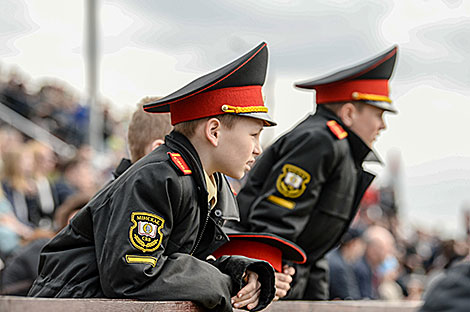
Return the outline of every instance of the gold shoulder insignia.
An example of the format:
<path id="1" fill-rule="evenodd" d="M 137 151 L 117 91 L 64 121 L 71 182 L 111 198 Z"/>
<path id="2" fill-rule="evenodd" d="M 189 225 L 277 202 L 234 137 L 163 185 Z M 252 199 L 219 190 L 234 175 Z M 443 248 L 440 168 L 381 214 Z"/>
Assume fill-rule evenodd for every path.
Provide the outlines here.
<path id="1" fill-rule="evenodd" d="M 188 175 L 192 173 L 192 171 L 191 170 L 182 157 L 179 153 L 174 153 L 168 152 L 168 154 L 170 157 L 170 158 L 172 161 L 176 166 L 184 175 Z"/>
<path id="2" fill-rule="evenodd" d="M 162 241 L 163 235 L 161 231 L 164 225 L 165 220 L 157 215 L 145 212 L 133 212 L 131 215 L 131 220 L 132 224 L 129 231 L 129 236 L 131 244 L 137 249 L 143 252 L 152 252 L 158 249 Z"/>
<path id="3" fill-rule="evenodd" d="M 327 125 L 332 133 L 339 139 L 341 140 L 347 137 L 348 135 L 348 134 L 335 120 L 331 120 L 327 122 Z"/>
<path id="4" fill-rule="evenodd" d="M 278 191 L 284 196 L 290 198 L 296 198 L 302 195 L 305 190 L 307 185 L 310 181 L 311 177 L 308 172 L 294 165 L 290 164 L 285 164 L 282 169 L 282 172 L 277 179 L 276 186 Z"/>

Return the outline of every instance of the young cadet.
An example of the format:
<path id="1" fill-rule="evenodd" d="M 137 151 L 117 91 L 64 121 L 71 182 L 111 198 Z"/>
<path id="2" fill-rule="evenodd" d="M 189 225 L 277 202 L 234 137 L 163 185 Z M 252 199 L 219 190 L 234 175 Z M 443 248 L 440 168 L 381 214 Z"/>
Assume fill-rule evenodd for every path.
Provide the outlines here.
<path id="1" fill-rule="evenodd" d="M 363 170 L 362 163 L 371 150 L 372 145 L 376 137 L 385 126 L 382 116 L 385 111 L 395 111 L 388 96 L 388 81 L 392 73 L 398 48 L 394 47 L 371 60 L 324 77 L 295 84 L 298 88 L 316 90 L 317 112 L 308 117 L 293 129 L 281 137 L 264 152 L 248 175 L 246 184 L 237 195 L 240 211 L 240 223 L 228 225 L 240 231 L 269 232 L 293 241 L 306 251 L 308 256 L 306 264 L 294 264 L 296 271 L 288 299 L 328 299 L 327 263 L 323 256 L 336 245 L 349 226 L 356 213 L 359 202 L 374 176 Z"/>
<path id="2" fill-rule="evenodd" d="M 165 143 L 134 164 L 113 182 L 98 193 L 42 251 L 39 268 L 40 274 L 28 295 L 40 297 L 91 297 L 132 298 L 144 300 L 192 300 L 210 310 L 225 311 L 243 307 L 255 311 L 266 307 L 274 297 L 274 269 L 266 262 L 239 256 L 225 256 L 211 262 L 211 253 L 228 240 L 221 227 L 226 219 L 239 219 L 236 201 L 222 173 L 238 179 L 249 169 L 260 152 L 259 137 L 263 126 L 275 125 L 264 106 L 261 88 L 265 79 L 268 54 L 266 44 L 262 43 L 251 51 L 229 64 L 190 83 L 181 89 L 153 103 L 143 106 L 147 112 L 171 112 L 171 119 L 176 129 L 165 138 Z"/>

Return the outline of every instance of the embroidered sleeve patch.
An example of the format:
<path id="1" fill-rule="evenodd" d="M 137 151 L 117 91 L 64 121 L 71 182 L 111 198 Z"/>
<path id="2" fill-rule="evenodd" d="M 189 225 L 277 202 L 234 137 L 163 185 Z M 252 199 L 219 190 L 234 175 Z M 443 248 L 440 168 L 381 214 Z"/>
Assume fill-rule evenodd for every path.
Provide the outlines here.
<path id="1" fill-rule="evenodd" d="M 310 174 L 306 171 L 294 165 L 290 164 L 285 164 L 282 169 L 282 172 L 277 179 L 276 186 L 278 191 L 284 196 L 290 198 L 296 198 L 302 195 L 304 192 L 308 183 L 309 183 L 311 178 Z"/>
<path id="2" fill-rule="evenodd" d="M 131 215 L 131 220 L 132 224 L 129 231 L 129 236 L 131 244 L 137 249 L 144 252 L 152 252 L 158 249 L 162 241 L 163 235 L 161 231 L 164 225 L 165 220 L 158 216 L 150 213 L 142 212 L 133 212 Z"/>
<path id="3" fill-rule="evenodd" d="M 327 122 L 327 125 L 332 133 L 340 140 L 345 138 L 349 135 L 348 134 L 335 120 L 331 120 Z"/>
<path id="4" fill-rule="evenodd" d="M 142 264 L 148 264 L 152 266 L 153 267 L 155 267 L 157 262 L 157 258 L 150 256 L 129 255 L 128 255 L 126 255 L 125 258 L 127 263 L 130 264 L 135 264 L 133 263 Z"/>
<path id="5" fill-rule="evenodd" d="M 170 157 L 170 158 L 172 161 L 176 166 L 184 175 L 188 175 L 192 173 L 192 171 L 191 170 L 182 157 L 179 153 L 174 153 L 168 152 L 168 154 Z"/>

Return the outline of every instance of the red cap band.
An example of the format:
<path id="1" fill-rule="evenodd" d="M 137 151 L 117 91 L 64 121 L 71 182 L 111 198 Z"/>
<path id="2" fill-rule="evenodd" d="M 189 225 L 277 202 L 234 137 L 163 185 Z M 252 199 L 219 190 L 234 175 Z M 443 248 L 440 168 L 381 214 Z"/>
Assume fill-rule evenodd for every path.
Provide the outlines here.
<path id="1" fill-rule="evenodd" d="M 254 259 L 263 260 L 269 262 L 277 272 L 282 272 L 282 251 L 277 248 L 264 243 L 242 240 L 233 240 L 223 245 L 212 254 L 217 258 L 218 258 L 224 255 L 239 255 Z"/>
<path id="2" fill-rule="evenodd" d="M 172 124 L 174 125 L 181 122 L 223 114 L 224 112 L 221 107 L 224 105 L 243 107 L 254 106 L 264 106 L 261 86 L 257 85 L 255 86 L 233 87 L 219 89 L 201 93 L 195 95 L 179 101 L 177 104 L 170 105 L 171 119 Z"/>
<path id="3" fill-rule="evenodd" d="M 350 101 L 356 100 L 353 96 L 354 92 L 364 93 L 368 94 L 388 97 L 389 94 L 388 79 L 370 79 L 368 80 L 353 80 L 321 86 L 315 86 L 316 94 L 316 104 Z"/>

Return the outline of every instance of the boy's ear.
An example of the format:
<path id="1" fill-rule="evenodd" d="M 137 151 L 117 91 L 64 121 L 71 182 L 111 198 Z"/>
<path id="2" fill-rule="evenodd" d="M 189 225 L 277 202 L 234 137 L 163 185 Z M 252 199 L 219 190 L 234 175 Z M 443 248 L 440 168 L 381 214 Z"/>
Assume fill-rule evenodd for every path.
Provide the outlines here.
<path id="1" fill-rule="evenodd" d="M 149 143 L 145 146 L 144 151 L 145 155 L 149 154 L 152 151 L 164 143 L 164 140 L 160 139 L 156 139 Z"/>
<path id="2" fill-rule="evenodd" d="M 164 140 L 162 139 L 157 139 L 151 142 L 151 149 L 152 151 L 164 143 Z"/>
<path id="3" fill-rule="evenodd" d="M 353 124 L 355 119 L 356 113 L 356 108 L 354 104 L 350 103 L 345 103 L 341 108 L 338 113 L 338 115 L 342 121 L 347 127 L 351 127 Z"/>
<path id="4" fill-rule="evenodd" d="M 215 118 L 211 118 L 206 122 L 205 127 L 205 135 L 208 141 L 215 147 L 219 146 L 218 145 L 219 140 L 220 136 L 221 123 L 219 119 Z"/>

